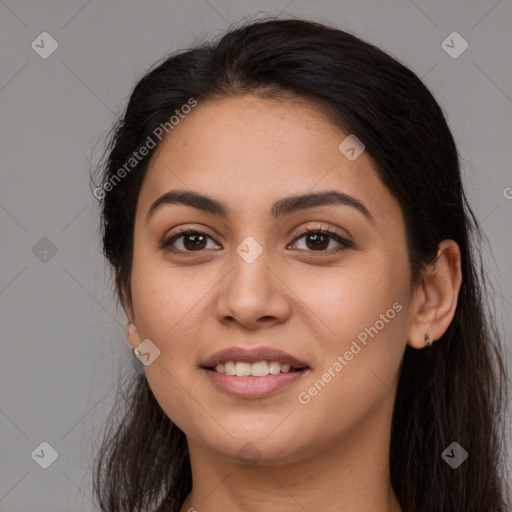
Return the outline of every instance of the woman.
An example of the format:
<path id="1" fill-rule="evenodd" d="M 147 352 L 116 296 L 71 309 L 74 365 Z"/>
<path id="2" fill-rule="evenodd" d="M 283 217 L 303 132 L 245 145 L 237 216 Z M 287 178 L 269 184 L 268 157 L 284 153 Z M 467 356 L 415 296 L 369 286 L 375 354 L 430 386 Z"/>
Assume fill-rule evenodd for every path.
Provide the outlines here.
<path id="1" fill-rule="evenodd" d="M 102 511 L 220 511 L 504 511 L 509 497 L 502 472 L 504 399 L 507 383 L 499 339 L 488 309 L 481 262 L 471 242 L 479 242 L 480 230 L 463 193 L 456 146 L 439 105 L 417 76 L 381 50 L 345 32 L 308 21 L 266 19 L 233 29 L 217 41 L 167 58 L 140 80 L 112 134 L 97 196 L 102 200 L 103 251 L 115 271 L 117 291 L 127 317 L 126 339 L 144 368 L 141 376 L 129 376 L 125 417 L 106 432 L 95 466 L 95 492 Z"/>

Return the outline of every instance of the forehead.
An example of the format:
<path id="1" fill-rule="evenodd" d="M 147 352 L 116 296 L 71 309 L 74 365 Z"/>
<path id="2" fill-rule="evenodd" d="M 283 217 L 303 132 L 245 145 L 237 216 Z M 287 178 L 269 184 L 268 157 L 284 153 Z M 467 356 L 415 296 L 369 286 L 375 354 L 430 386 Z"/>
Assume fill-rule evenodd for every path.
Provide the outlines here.
<path id="1" fill-rule="evenodd" d="M 379 216 L 379 210 L 387 211 L 393 199 L 380 180 L 371 160 L 364 152 L 351 162 L 339 149 L 339 145 L 348 135 L 329 121 L 314 103 L 289 99 L 277 100 L 261 99 L 254 95 L 201 102 L 178 122 L 160 144 L 151 158 L 139 197 L 139 207 L 146 212 L 157 197 L 172 189 L 188 189 L 214 196 L 240 209 L 253 212 L 260 210 L 267 201 L 272 203 L 284 196 L 319 190 L 334 189 L 355 196 L 364 201 L 374 216 Z"/>

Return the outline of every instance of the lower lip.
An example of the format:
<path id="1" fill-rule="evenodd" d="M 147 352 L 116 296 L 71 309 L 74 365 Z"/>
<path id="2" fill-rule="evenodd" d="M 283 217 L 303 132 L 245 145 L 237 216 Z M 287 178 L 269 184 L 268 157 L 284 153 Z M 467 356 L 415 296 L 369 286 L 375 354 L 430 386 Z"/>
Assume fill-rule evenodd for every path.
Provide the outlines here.
<path id="1" fill-rule="evenodd" d="M 300 370 L 291 372 L 275 374 L 262 377 L 247 376 L 241 377 L 228 375 L 204 368 L 202 370 L 213 384 L 218 388 L 232 395 L 245 398 L 257 398 L 267 396 L 287 388 L 299 380 L 308 370 L 307 368 Z"/>

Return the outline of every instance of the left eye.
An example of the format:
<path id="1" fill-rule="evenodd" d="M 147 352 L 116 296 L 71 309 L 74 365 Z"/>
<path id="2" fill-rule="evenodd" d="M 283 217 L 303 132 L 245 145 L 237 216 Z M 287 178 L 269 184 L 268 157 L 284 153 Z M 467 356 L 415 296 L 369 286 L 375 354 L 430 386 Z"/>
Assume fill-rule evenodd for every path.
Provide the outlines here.
<path id="1" fill-rule="evenodd" d="M 295 241 L 305 238 L 306 249 L 311 249 L 315 252 L 336 252 L 352 246 L 351 242 L 350 242 L 336 233 L 328 230 L 323 230 L 316 229 L 312 230 L 308 230 L 304 233 L 295 239 Z M 329 248 L 330 241 L 335 240 L 338 243 L 338 247 L 333 248 Z M 324 249 L 330 249 L 327 251 Z"/>
<path id="2" fill-rule="evenodd" d="M 314 252 L 335 252 L 352 247 L 352 243 L 338 234 L 329 230 L 311 229 L 296 237 L 292 245 L 294 245 L 300 240 L 305 238 L 306 242 L 306 249 L 298 248 L 302 250 L 311 250 Z M 200 252 L 204 249 L 207 249 L 207 239 L 214 240 L 207 234 L 197 230 L 184 230 L 167 239 L 162 243 L 161 247 L 176 253 L 180 253 Z M 338 247 L 332 248 L 329 243 L 334 240 L 338 245 Z M 174 245 L 177 240 L 181 240 L 182 247 L 177 247 Z M 214 248 L 219 246 L 214 244 Z"/>

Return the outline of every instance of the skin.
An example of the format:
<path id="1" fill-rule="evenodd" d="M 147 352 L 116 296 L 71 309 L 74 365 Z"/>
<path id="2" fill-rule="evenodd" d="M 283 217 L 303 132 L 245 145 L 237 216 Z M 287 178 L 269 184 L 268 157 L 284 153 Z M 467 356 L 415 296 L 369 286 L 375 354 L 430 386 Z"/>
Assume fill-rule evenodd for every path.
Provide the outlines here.
<path id="1" fill-rule="evenodd" d="M 350 162 L 337 148 L 347 135 L 328 121 L 314 105 L 294 98 L 277 101 L 248 96 L 199 103 L 164 139 L 152 157 L 138 200 L 135 223 L 131 302 L 125 306 L 129 322 L 125 336 L 133 349 L 148 337 L 160 350 L 160 356 L 144 369 L 154 395 L 167 415 L 187 435 L 193 476 L 193 489 L 180 511 L 313 511 L 377 512 L 401 510 L 390 483 L 388 463 L 391 421 L 401 360 L 407 343 L 417 349 L 425 347 L 425 333 L 439 340 L 454 316 L 461 280 L 459 247 L 449 239 L 439 245 L 437 266 L 430 267 L 422 284 L 412 291 L 405 239 L 405 225 L 399 205 L 380 180 L 367 153 Z M 250 348 L 269 346 L 281 349 L 308 363 L 310 371 L 291 387 L 264 398 L 243 399 L 218 391 L 200 371 L 201 361 L 218 350 L 235 346 Z M 362 201 L 374 218 L 374 224 L 350 205 L 332 205 L 297 211 L 275 221 L 270 214 L 272 203 L 286 196 L 327 190 L 344 192 Z M 350 347 L 360 333 L 371 326 L 397 302 L 403 307 L 338 373 L 308 404 L 299 403 L 298 394 L 308 390 Z M 224 201 L 233 212 L 227 219 L 184 205 L 165 205 L 146 223 L 146 215 L 154 200 L 170 190 L 193 190 Z M 178 227 L 198 229 L 210 235 L 198 253 L 187 236 L 176 239 L 173 247 L 191 254 L 188 258 L 160 248 L 160 243 L 175 233 Z M 319 227 L 333 230 L 354 243 L 336 254 L 328 251 L 340 245 L 333 239 L 322 249 L 317 249 L 303 231 Z M 235 250 L 248 235 L 254 238 L 264 251 L 253 263 L 247 263 Z M 254 465 L 245 464 L 237 453 L 249 442 L 259 458 Z"/>

